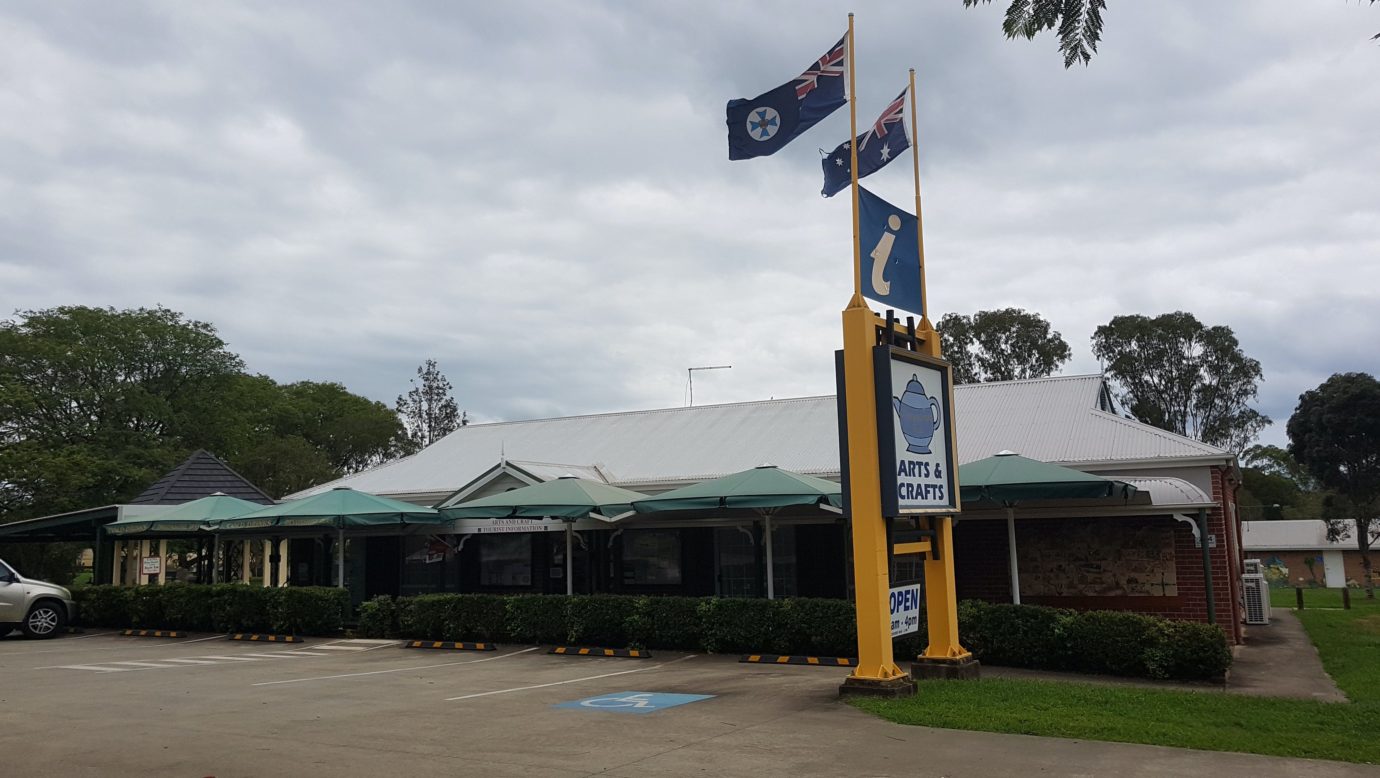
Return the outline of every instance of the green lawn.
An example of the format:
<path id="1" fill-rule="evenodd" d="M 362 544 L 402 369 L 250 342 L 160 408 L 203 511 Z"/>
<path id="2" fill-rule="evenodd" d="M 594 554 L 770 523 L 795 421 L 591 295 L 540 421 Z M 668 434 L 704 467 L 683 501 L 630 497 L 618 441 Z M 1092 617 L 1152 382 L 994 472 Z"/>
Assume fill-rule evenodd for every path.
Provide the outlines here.
<path id="1" fill-rule="evenodd" d="M 1312 608 L 1342 608 L 1342 589 L 1303 588 L 1305 609 Z M 1276 608 L 1295 608 L 1297 595 L 1294 588 L 1271 588 L 1271 605 Z M 1380 600 L 1366 600 L 1364 589 L 1350 589 L 1352 608 L 1367 607 L 1380 607 Z"/>
<path id="2" fill-rule="evenodd" d="M 1299 615 L 1321 653 L 1327 670 L 1353 702 L 1337 704 L 1231 695 L 1213 691 L 1185 692 L 1031 680 L 993 679 L 974 682 L 922 681 L 915 697 L 900 700 L 856 699 L 853 705 L 898 723 L 948 728 L 1138 743 L 1380 764 L 1380 739 L 1374 735 L 1380 716 L 1380 612 L 1367 606 L 1350 610 L 1306 610 Z"/>

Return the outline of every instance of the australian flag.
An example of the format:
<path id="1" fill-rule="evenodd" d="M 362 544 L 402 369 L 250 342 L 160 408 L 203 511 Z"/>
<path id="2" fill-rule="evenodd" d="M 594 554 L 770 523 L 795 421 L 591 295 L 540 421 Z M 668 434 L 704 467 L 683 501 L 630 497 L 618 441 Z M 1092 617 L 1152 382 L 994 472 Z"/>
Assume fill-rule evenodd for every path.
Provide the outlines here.
<path id="1" fill-rule="evenodd" d="M 845 37 L 797 78 L 753 99 L 734 99 L 727 103 L 727 122 L 730 160 L 745 159 L 773 154 L 799 135 L 846 103 L 845 88 Z"/>
<path id="2" fill-rule="evenodd" d="M 888 106 L 870 129 L 856 138 L 858 157 L 858 179 L 862 178 L 880 169 L 910 146 L 903 118 L 906 94 L 905 90 Z M 822 161 L 824 177 L 823 196 L 830 197 L 848 187 L 851 182 L 851 165 L 850 142 L 845 141 Z"/>

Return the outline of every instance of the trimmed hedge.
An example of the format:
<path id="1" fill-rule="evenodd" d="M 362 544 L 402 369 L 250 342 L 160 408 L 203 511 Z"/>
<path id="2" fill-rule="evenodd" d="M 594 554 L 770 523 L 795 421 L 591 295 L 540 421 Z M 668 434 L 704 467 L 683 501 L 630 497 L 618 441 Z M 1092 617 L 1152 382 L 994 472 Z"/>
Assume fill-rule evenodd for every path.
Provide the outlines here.
<path id="1" fill-rule="evenodd" d="M 175 583 L 160 587 L 152 586 L 129 587 L 89 586 L 73 589 L 73 595 L 78 605 L 78 619 L 81 624 L 92 626 L 147 628 L 231 632 L 269 632 L 310 635 L 328 635 L 340 631 L 349 605 L 349 593 L 339 588 L 309 587 L 264 588 L 234 584 L 200 585 Z"/>
<path id="2" fill-rule="evenodd" d="M 436 594 L 402 598 L 378 597 L 360 606 L 358 631 L 363 636 L 676 649 L 722 653 L 752 652 L 850 657 L 857 650 L 853 605 L 843 600 L 798 598 L 778 600 L 601 595 L 583 596 Z M 1224 632 L 1212 625 L 1171 621 L 1127 612 L 1084 611 L 966 601 L 958 605 L 961 642 L 987 664 L 1156 678 L 1213 679 L 1222 677 L 1232 661 Z M 924 650 L 924 631 L 896 640 L 897 657 L 913 656 Z"/>

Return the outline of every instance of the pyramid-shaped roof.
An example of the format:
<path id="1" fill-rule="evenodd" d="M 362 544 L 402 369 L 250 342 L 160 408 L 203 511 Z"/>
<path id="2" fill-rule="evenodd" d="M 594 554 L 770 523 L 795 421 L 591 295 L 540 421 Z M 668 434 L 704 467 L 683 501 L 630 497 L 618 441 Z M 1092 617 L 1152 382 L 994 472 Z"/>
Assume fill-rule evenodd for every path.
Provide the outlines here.
<path id="1" fill-rule="evenodd" d="M 177 505 L 219 493 L 263 505 L 270 505 L 274 503 L 273 499 L 208 451 L 198 450 L 129 503 L 136 505 Z"/>

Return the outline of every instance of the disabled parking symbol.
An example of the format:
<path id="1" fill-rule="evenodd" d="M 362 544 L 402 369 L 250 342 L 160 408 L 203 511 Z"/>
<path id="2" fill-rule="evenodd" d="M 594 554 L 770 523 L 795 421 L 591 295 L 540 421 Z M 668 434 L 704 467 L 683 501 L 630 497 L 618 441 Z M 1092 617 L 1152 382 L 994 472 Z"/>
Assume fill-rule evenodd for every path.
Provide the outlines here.
<path id="1" fill-rule="evenodd" d="M 557 704 L 553 707 L 581 710 L 642 714 L 712 698 L 714 695 L 683 694 L 624 691 Z"/>

